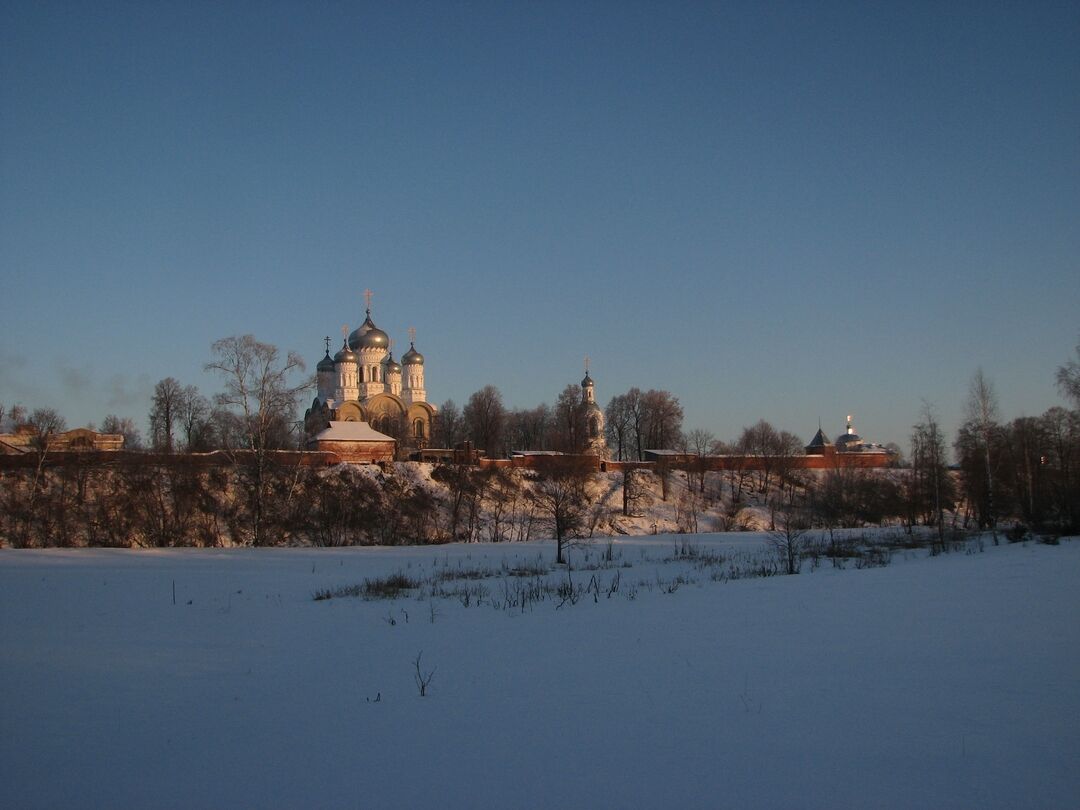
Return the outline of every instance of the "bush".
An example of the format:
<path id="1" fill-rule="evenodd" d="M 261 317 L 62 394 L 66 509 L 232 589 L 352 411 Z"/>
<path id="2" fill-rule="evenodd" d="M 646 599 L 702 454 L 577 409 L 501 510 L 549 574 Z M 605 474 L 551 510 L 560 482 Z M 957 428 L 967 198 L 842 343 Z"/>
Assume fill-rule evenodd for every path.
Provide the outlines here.
<path id="1" fill-rule="evenodd" d="M 405 591 L 420 587 L 421 581 L 412 579 L 402 572 L 398 572 L 382 578 L 366 579 L 363 584 L 340 586 L 334 589 L 323 589 L 316 591 L 313 595 L 314 601 L 322 601 L 340 597 L 358 597 L 371 600 L 376 599 L 393 599 L 399 597 Z"/>

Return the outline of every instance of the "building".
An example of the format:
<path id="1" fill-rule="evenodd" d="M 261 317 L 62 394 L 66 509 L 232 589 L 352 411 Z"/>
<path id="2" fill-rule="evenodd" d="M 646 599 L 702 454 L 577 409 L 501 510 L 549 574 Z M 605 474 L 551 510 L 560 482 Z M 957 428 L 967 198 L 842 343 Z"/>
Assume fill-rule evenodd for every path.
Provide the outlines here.
<path id="1" fill-rule="evenodd" d="M 586 438 L 585 453 L 596 455 L 603 459 L 607 457 L 608 451 L 605 435 L 605 419 L 603 411 L 596 402 L 595 395 L 595 385 L 590 375 L 587 360 L 586 363 L 585 376 L 581 383 L 582 395 L 582 405 L 585 416 Z"/>
<path id="2" fill-rule="evenodd" d="M 820 427 L 812 440 L 805 448 L 806 455 L 815 456 L 826 456 L 858 454 L 868 457 L 872 455 L 880 457 L 881 466 L 886 466 L 894 460 L 895 452 L 879 444 L 865 441 L 854 430 L 852 416 L 848 414 L 845 433 L 840 435 L 834 444 L 829 440 Z"/>
<path id="3" fill-rule="evenodd" d="M 305 449 L 331 452 L 336 454 L 342 462 L 353 463 L 388 463 L 395 459 L 396 443 L 393 438 L 376 431 L 367 423 L 354 421 L 332 421 L 328 427 L 311 437 L 307 442 Z"/>
<path id="4" fill-rule="evenodd" d="M 405 446 L 422 449 L 430 443 L 436 409 L 427 400 L 425 384 L 425 357 L 416 349 L 414 331 L 410 329 L 410 347 L 399 362 L 394 359 L 389 336 L 372 321 L 369 291 L 365 319 L 360 327 L 350 333 L 343 327 L 343 346 L 332 358 L 329 353 L 330 339 L 326 338 L 325 356 L 317 363 L 317 394 L 305 415 L 305 431 L 309 445 L 336 422 L 367 422 L 374 432 Z"/>
<path id="5" fill-rule="evenodd" d="M 104 434 L 85 428 L 78 428 L 48 435 L 46 452 L 111 451 L 123 450 L 124 437 L 120 434 Z M 0 455 L 19 455 L 32 452 L 37 452 L 42 449 L 38 431 L 33 425 L 25 424 L 17 427 L 13 433 L 0 435 Z"/>

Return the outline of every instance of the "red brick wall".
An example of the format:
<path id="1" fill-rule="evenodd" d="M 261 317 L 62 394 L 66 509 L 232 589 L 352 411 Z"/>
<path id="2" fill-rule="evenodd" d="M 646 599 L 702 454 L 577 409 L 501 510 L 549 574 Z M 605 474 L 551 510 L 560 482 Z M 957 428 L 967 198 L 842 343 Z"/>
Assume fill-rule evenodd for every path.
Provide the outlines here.
<path id="1" fill-rule="evenodd" d="M 371 463 L 392 462 L 394 458 L 395 447 L 394 442 L 346 442 L 319 441 L 315 442 L 319 451 L 330 451 L 337 455 L 343 462 L 352 463 Z"/>

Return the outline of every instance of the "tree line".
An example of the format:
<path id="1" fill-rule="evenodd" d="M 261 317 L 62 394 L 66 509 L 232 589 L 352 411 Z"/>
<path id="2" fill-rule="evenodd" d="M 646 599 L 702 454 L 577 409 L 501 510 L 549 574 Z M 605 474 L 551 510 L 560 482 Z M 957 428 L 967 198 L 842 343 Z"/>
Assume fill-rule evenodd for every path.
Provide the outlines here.
<path id="1" fill-rule="evenodd" d="M 645 449 L 678 449 L 684 457 L 683 469 L 700 496 L 706 496 L 706 455 L 756 456 L 754 468 L 734 466 L 724 474 L 732 507 L 740 505 L 749 492 L 767 500 L 771 512 L 801 509 L 820 525 L 850 525 L 899 518 L 909 525 L 932 525 L 943 535 L 948 514 L 952 523 L 996 529 L 1000 519 L 1018 519 L 1033 527 L 1080 527 L 1080 342 L 1075 356 L 1057 369 L 1056 384 L 1072 408 L 1056 406 L 1039 415 L 1002 421 L 993 382 L 979 369 L 972 378 L 965 406 L 965 418 L 951 445 L 955 466 L 949 462 L 949 443 L 930 405 L 924 405 L 910 436 L 910 452 L 900 475 L 879 475 L 840 466 L 815 476 L 795 468 L 794 459 L 804 452 L 800 437 L 760 419 L 731 442 L 720 441 L 706 429 L 683 430 L 683 411 L 678 399 L 668 391 L 631 389 L 610 399 L 606 409 L 606 437 L 615 460 L 642 460 Z M 164 454 L 222 450 L 231 455 L 252 499 L 252 530 L 256 539 L 271 491 L 268 452 L 298 446 L 297 409 L 311 382 L 299 357 L 245 335 L 215 341 L 207 368 L 220 374 L 224 389 L 211 398 L 169 376 L 155 386 L 149 418 L 148 448 Z M 491 456 L 504 456 L 515 449 L 580 453 L 588 439 L 581 386 L 568 384 L 557 396 L 554 404 L 508 410 L 498 389 L 489 385 L 472 394 L 461 409 L 451 399 L 442 404 L 434 424 L 434 444 L 449 448 L 468 441 Z M 67 429 L 63 417 L 51 408 L 5 408 L 0 403 L 0 426 L 29 423 L 37 430 L 31 444 L 40 457 L 36 477 L 40 481 L 50 436 Z M 124 434 L 130 449 L 143 445 L 133 420 L 110 415 L 102 422 L 102 431 Z M 666 499 L 669 469 L 662 463 L 657 468 Z"/>

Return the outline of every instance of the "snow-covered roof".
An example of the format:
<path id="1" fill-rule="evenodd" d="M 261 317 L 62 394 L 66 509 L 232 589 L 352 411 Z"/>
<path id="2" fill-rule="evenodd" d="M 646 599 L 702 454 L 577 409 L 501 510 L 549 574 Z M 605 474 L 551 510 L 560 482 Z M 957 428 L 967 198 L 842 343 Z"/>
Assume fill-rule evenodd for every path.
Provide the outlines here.
<path id="1" fill-rule="evenodd" d="M 374 430 L 368 422 L 344 421 L 331 421 L 330 426 L 314 436 L 315 441 L 391 442 L 396 441 L 391 437 Z"/>

